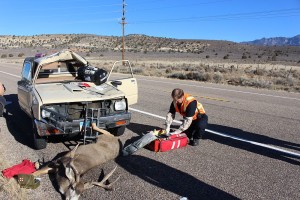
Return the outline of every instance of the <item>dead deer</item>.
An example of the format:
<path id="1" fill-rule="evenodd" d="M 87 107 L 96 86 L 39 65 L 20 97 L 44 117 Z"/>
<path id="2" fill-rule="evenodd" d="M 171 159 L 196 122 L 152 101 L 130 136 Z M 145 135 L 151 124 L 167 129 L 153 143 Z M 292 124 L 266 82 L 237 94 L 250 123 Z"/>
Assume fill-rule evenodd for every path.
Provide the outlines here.
<path id="1" fill-rule="evenodd" d="M 83 192 L 87 189 L 91 188 L 96 185 L 103 188 L 108 190 L 112 189 L 112 185 L 118 180 L 118 178 L 113 182 L 106 185 L 105 183 L 108 179 L 113 173 L 115 171 L 116 167 L 108 174 L 103 178 L 101 182 L 85 182 L 80 181 L 80 177 L 85 173 L 94 167 L 98 166 L 116 158 L 119 154 L 122 145 L 118 138 L 115 137 L 105 130 L 99 129 L 93 125 L 93 129 L 104 134 L 98 136 L 96 142 L 94 143 L 79 146 L 79 144 L 65 155 L 52 162 L 45 167 L 33 173 L 32 175 L 36 176 L 49 173 L 55 173 L 55 176 L 60 193 L 64 195 L 66 199 L 78 199 Z"/>

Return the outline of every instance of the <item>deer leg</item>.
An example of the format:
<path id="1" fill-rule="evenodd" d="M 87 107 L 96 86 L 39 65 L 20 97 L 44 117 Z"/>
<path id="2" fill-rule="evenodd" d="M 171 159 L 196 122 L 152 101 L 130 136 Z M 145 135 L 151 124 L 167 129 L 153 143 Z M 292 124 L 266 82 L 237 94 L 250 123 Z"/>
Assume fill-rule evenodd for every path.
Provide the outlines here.
<path id="1" fill-rule="evenodd" d="M 95 125 L 97 124 L 93 122 L 92 125 L 92 129 L 103 134 L 104 134 L 108 135 L 113 136 L 111 133 L 103 129 L 101 129 Z"/>
<path id="2" fill-rule="evenodd" d="M 48 166 L 46 166 L 42 168 L 41 169 L 36 171 L 31 174 L 31 175 L 36 176 L 43 175 L 44 174 L 48 174 L 49 172 L 50 171 L 54 169 Z"/>

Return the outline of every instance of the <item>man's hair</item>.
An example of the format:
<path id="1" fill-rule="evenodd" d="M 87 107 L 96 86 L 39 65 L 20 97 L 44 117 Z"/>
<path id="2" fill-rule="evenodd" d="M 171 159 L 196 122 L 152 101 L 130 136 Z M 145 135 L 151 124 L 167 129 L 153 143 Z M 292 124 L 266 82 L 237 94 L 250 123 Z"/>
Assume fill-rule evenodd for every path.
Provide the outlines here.
<path id="1" fill-rule="evenodd" d="M 177 99 L 181 98 L 184 94 L 184 91 L 183 90 L 179 88 L 175 88 L 172 92 L 171 96 L 176 99 Z"/>

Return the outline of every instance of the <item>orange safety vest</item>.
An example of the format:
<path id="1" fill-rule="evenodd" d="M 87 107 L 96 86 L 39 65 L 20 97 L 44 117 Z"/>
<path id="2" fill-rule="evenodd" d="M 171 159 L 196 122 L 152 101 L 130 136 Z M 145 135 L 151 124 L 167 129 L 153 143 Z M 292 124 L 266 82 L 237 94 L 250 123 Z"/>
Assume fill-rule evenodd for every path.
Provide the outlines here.
<path id="1" fill-rule="evenodd" d="M 178 106 L 176 102 L 174 102 L 174 105 L 176 112 L 180 113 L 184 118 L 186 115 L 186 109 L 189 104 L 193 101 L 196 100 L 193 96 L 190 95 L 185 93 L 183 99 L 183 101 L 180 107 L 180 109 Z M 205 111 L 203 105 L 199 102 L 197 100 L 197 105 L 194 116 L 193 115 L 193 120 L 197 119 L 197 116 L 200 111 L 200 114 L 205 114 Z"/>

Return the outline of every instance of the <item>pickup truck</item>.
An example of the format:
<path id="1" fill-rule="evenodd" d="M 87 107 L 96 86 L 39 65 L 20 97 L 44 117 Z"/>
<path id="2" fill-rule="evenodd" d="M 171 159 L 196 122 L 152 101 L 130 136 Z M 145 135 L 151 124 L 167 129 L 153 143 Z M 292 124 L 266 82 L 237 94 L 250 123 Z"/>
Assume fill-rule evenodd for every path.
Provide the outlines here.
<path id="1" fill-rule="evenodd" d="M 91 129 L 93 123 L 99 128 L 107 130 L 116 136 L 122 135 L 125 131 L 125 126 L 129 124 L 131 119 L 131 114 L 128 110 L 129 105 L 137 103 L 138 93 L 137 82 L 133 75 L 131 66 L 129 61 L 124 60 L 115 62 L 110 71 L 105 77 L 101 77 L 101 81 L 95 77 L 91 78 L 98 68 L 91 66 L 88 61 L 78 54 L 69 50 L 64 50 L 47 56 L 27 57 L 24 61 L 20 81 L 18 81 L 18 101 L 21 108 L 32 120 L 32 140 L 34 149 L 42 149 L 47 147 L 47 138 L 58 135 L 69 136 L 82 136 L 85 141 L 96 136 L 98 132 Z M 81 69 L 86 69 L 86 77 L 79 76 L 79 71 L 85 71 Z M 126 73 L 113 73 L 116 70 Z M 99 81 L 92 81 L 97 79 Z"/>

